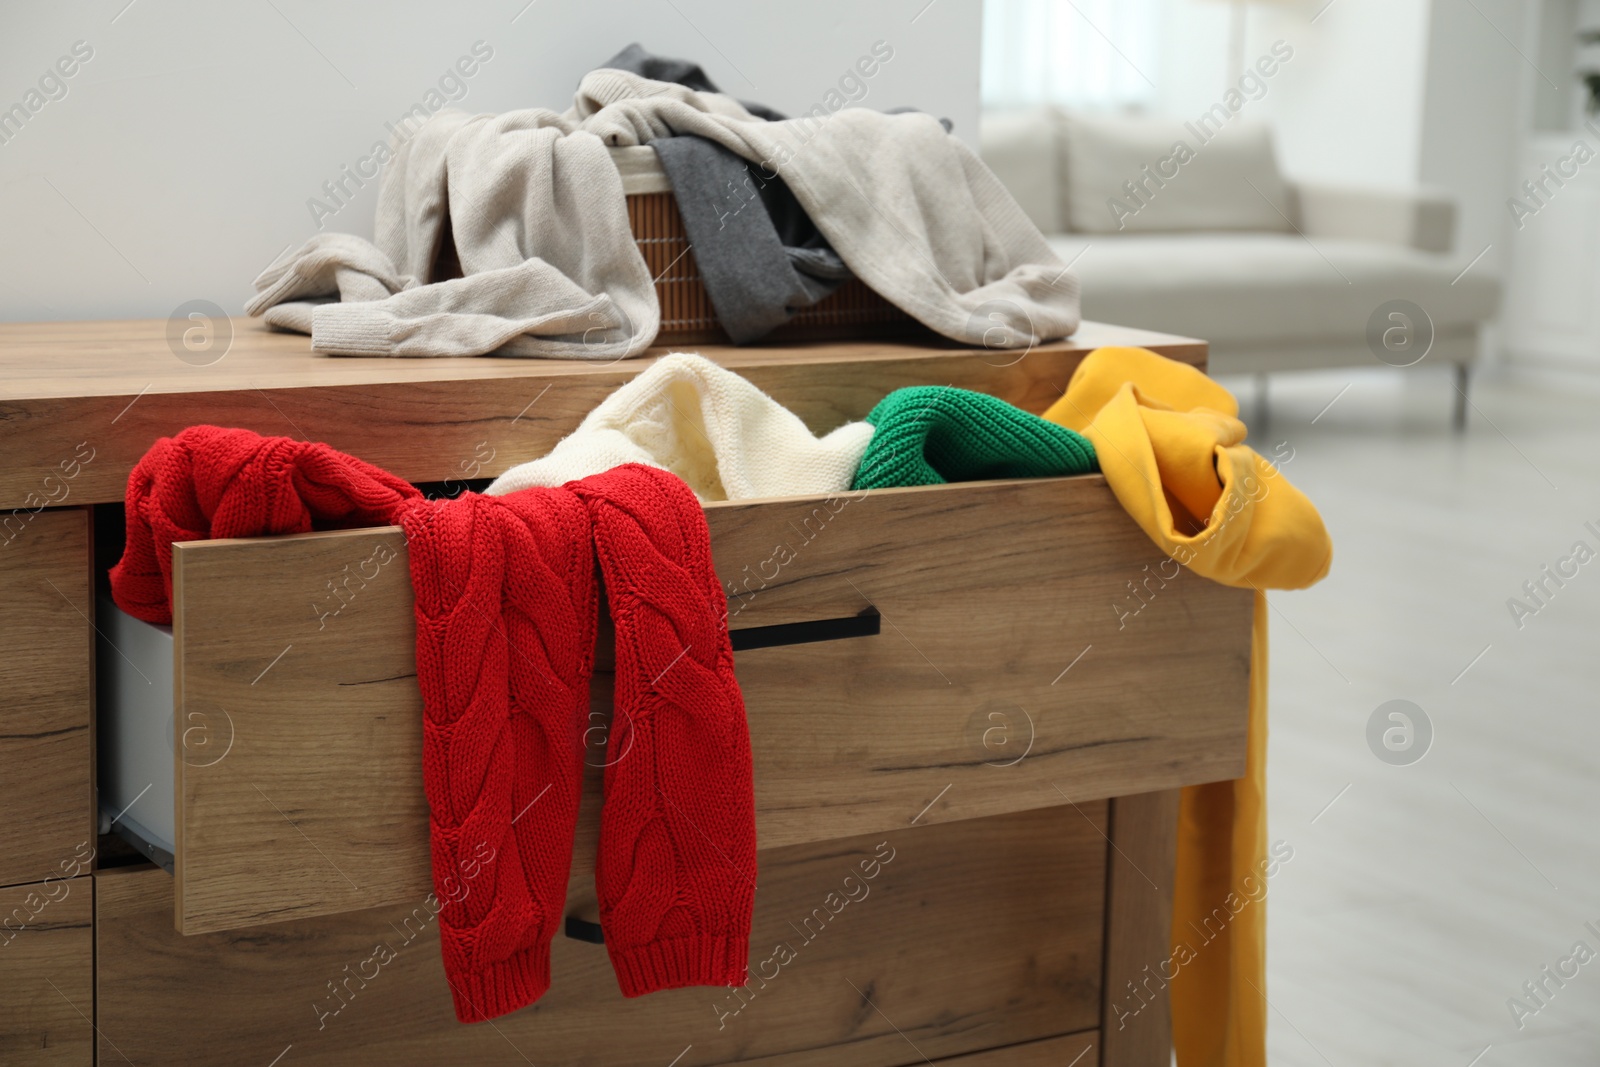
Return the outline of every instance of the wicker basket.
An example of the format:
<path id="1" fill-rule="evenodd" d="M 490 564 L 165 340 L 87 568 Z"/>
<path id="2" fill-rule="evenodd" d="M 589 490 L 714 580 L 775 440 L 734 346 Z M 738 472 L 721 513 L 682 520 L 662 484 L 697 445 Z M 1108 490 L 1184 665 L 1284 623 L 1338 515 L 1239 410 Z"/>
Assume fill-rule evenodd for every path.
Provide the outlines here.
<path id="1" fill-rule="evenodd" d="M 654 280 L 661 311 L 661 324 L 656 345 L 730 342 L 720 325 L 701 278 L 674 196 L 652 150 L 647 147 L 611 148 L 611 154 L 623 178 L 631 230 Z M 854 277 L 816 305 L 796 313 L 787 323 L 773 331 L 763 340 L 781 342 L 921 335 L 926 328 Z"/>

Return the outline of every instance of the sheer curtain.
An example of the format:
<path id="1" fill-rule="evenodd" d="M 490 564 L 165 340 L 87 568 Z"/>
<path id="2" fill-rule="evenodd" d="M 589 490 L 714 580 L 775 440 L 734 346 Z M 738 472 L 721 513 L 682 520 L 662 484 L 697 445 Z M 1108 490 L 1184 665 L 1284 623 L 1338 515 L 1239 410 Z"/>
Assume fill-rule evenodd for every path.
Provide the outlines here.
<path id="1" fill-rule="evenodd" d="M 983 107 L 999 109 L 1049 103 L 1094 109 L 1148 106 L 1154 100 L 1158 52 L 1159 0 L 984 0 L 982 75 Z"/>

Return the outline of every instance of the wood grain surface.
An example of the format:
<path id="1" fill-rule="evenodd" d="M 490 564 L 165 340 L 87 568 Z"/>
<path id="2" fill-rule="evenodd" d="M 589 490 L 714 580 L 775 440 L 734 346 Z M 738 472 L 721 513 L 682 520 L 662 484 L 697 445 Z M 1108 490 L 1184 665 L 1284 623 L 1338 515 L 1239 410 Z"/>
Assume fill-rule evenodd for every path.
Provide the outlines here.
<path id="1" fill-rule="evenodd" d="M 1180 789 L 1120 797 L 1111 802 L 1111 839 L 1115 846 L 1108 857 L 1108 872 L 1105 985 L 1106 1001 L 1101 1034 L 1103 1067 L 1168 1067 L 1172 1053 L 1170 1000 L 1172 901 L 1175 872 Z"/>
<path id="2" fill-rule="evenodd" d="M 73 484 L 74 504 L 121 501 L 130 469 L 156 439 L 200 422 L 321 441 L 417 482 L 491 476 L 544 454 L 609 393 L 649 365 L 653 355 L 617 363 L 485 357 L 425 359 L 314 356 L 306 336 L 267 331 L 257 320 L 239 319 L 211 323 L 213 349 L 190 353 L 164 320 L 0 325 L 0 509 L 22 508 L 29 493 L 86 442 L 96 455 Z M 1037 412 L 1057 398 L 1083 355 L 1100 345 L 1137 344 L 1203 366 L 1204 342 L 1086 322 L 1074 337 L 1023 353 L 892 341 L 820 342 L 803 345 L 697 346 L 701 355 L 743 374 L 800 415 L 818 433 L 863 416 L 890 390 L 904 385 L 951 384 L 989 392 Z"/>
<path id="3" fill-rule="evenodd" d="M 111 1045 L 138 1064 L 229 1065 L 281 1061 L 305 1067 L 405 1067 L 451 1063 L 612 1067 L 757 1063 L 777 1067 L 897 1067 L 1015 1044 L 1018 1057 L 955 1061 L 972 1067 L 1053 1062 L 1025 1043 L 1094 1029 L 1099 1019 L 1105 855 L 1105 803 L 1085 803 L 1080 811 L 1056 808 L 760 852 L 750 987 L 670 990 L 627 1001 L 620 994 L 603 947 L 556 936 L 550 990 L 538 1004 L 487 1024 L 463 1026 L 454 1022 L 437 936 L 422 894 L 398 906 L 185 938 L 171 930 L 172 880 L 158 868 L 97 874 L 98 1005 L 102 1063 L 121 1062 Z M 1058 1046 L 1063 1066 L 1082 1050 L 1076 1036 Z M 587 869 L 573 875 L 573 896 L 592 882 Z"/>
<path id="4" fill-rule="evenodd" d="M 0 523 L 0 630 L 5 646 L 0 655 L 0 849 L 0 885 L 34 882 L 63 875 L 80 845 L 94 842 L 91 783 L 92 653 L 89 528 L 85 509 L 65 508 L 22 513 L 8 525 Z"/>
<path id="5" fill-rule="evenodd" d="M 718 575 L 735 588 L 731 628 L 846 617 L 876 607 L 884 620 L 878 636 L 739 652 L 735 658 L 754 746 L 758 841 L 767 848 L 1227 779 L 1243 772 L 1251 595 L 1184 574 L 1166 583 L 1131 621 L 1113 608 L 1157 554 L 1096 475 L 1077 478 L 871 491 L 854 497 L 719 504 L 706 507 Z M 385 528 L 277 538 L 189 543 L 175 546 L 176 701 L 181 720 L 216 726 L 202 752 L 176 761 L 178 922 L 189 933 L 358 909 L 417 897 L 429 889 L 427 810 L 421 787 L 421 702 L 414 677 L 412 599 L 401 532 Z M 591 787 L 582 809 L 579 855 L 591 854 L 599 799 Z M 603 676 L 592 693 L 603 715 L 609 694 Z"/>
<path id="6" fill-rule="evenodd" d="M 90 1067 L 94 1062 L 93 913 L 93 879 L 87 876 L 0 889 L 0 1062 L 9 1067 Z"/>
<path id="7" fill-rule="evenodd" d="M 1096 1067 L 1101 1062 L 1099 1056 L 1099 1036 L 1097 1032 L 1090 1031 L 1019 1045 L 1006 1047 L 939 1061 L 941 1065 L 947 1064 L 951 1067 Z"/>

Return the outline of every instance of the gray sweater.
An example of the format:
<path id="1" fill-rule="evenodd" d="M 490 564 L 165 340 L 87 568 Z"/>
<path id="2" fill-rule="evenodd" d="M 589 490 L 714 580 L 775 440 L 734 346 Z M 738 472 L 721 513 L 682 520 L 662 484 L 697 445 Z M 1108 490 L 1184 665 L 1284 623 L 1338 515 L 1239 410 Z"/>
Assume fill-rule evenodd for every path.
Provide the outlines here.
<path id="1" fill-rule="evenodd" d="M 878 293 L 929 327 L 957 341 L 991 347 L 1021 347 L 1071 334 L 1079 323 L 1078 283 L 992 173 L 931 115 L 848 108 L 824 116 L 762 122 L 729 97 L 603 68 L 586 75 L 567 114 L 537 108 L 493 116 L 443 110 L 397 150 L 380 186 L 374 244 L 346 235 L 319 235 L 256 279 L 257 295 L 246 308 L 276 327 L 311 332 L 313 349 L 330 354 L 414 356 L 500 354 L 612 360 L 640 354 L 654 339 L 660 319 L 652 279 L 631 236 L 620 178 L 605 149 L 680 134 L 703 135 L 782 179 L 849 267 Z M 459 260 L 461 277 L 440 280 L 446 238 Z"/>

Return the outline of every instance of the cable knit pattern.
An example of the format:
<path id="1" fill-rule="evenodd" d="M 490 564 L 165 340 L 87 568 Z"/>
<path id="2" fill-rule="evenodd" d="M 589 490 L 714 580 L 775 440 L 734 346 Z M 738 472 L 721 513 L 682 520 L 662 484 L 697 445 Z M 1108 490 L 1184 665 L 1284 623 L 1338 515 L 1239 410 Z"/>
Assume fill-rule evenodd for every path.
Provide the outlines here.
<path id="1" fill-rule="evenodd" d="M 422 496 L 412 485 L 378 468 L 320 444 L 279 437 L 265 438 L 251 431 L 199 425 L 157 441 L 132 469 L 125 497 L 126 539 L 124 556 L 109 574 L 115 600 L 124 611 L 148 623 L 171 623 L 171 543 L 182 541 L 281 534 L 387 524 L 400 503 Z"/>
<path id="2" fill-rule="evenodd" d="M 918 386 L 894 390 L 874 407 L 866 420 L 876 428 L 855 477 L 853 488 L 864 489 L 1018 477 L 1047 477 L 1087 473 L 1098 469 L 1094 446 L 1081 435 L 987 394 L 944 386 Z"/>
<path id="3" fill-rule="evenodd" d="M 323 445 L 202 426 L 157 442 L 129 477 L 127 546 L 111 577 L 118 606 L 150 622 L 171 620 L 171 545 L 176 541 L 398 522 L 406 532 L 415 602 L 417 679 L 424 700 L 423 767 L 444 968 L 461 1022 L 489 1020 L 538 1000 L 550 985 L 550 944 L 561 923 L 581 787 L 597 610 L 596 548 L 608 589 L 617 638 L 616 710 L 609 745 L 597 880 L 608 949 L 625 996 L 695 984 L 735 985 L 744 983 L 756 869 L 751 749 L 704 515 L 689 487 L 668 471 L 632 464 L 562 487 L 430 502 L 402 480 Z"/>
<path id="4" fill-rule="evenodd" d="M 423 779 L 429 803 L 434 887 L 440 905 L 441 947 L 458 1017 L 463 1023 L 490 1019 L 529 1004 L 549 989 L 549 946 L 561 923 L 580 794 L 589 677 L 592 671 L 597 597 L 587 511 L 574 493 L 537 488 L 501 499 L 473 495 L 412 506 L 403 514 L 415 600 L 417 680 L 424 699 Z"/>
<path id="5" fill-rule="evenodd" d="M 594 523 L 595 541 L 616 628 L 616 711 L 609 741 L 597 882 L 605 941 L 623 994 L 630 997 L 661 989 L 700 984 L 743 985 L 745 979 L 756 870 L 751 748 L 725 620 L 726 598 L 711 565 L 709 533 L 699 504 L 681 480 L 655 468 L 627 465 L 569 486 L 587 502 Z"/>

